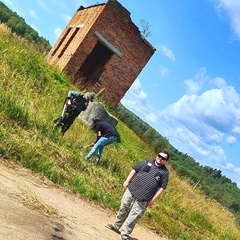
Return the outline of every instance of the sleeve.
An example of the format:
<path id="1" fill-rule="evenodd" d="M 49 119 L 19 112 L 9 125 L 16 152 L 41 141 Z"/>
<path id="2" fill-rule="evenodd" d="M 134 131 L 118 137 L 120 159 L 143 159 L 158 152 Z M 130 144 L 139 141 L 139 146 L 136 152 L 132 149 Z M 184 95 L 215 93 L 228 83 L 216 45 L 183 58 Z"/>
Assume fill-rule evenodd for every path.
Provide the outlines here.
<path id="1" fill-rule="evenodd" d="M 81 94 L 81 93 L 73 91 L 69 91 L 68 94 L 68 98 L 75 97 L 75 98 L 80 96 Z"/>
<path id="2" fill-rule="evenodd" d="M 144 160 L 133 165 L 132 168 L 137 172 L 139 172 L 143 166 L 147 163 L 147 159 Z"/>
<path id="3" fill-rule="evenodd" d="M 95 145 L 101 137 L 102 136 L 97 136 L 95 142 L 94 141 Z"/>

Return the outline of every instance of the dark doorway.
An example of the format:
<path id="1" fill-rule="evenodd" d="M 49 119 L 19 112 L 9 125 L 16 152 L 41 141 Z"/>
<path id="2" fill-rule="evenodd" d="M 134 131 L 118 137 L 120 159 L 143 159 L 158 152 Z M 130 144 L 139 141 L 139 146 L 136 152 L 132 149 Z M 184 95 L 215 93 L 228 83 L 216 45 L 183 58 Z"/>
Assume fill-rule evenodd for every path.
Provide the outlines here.
<path id="1" fill-rule="evenodd" d="M 81 85 L 86 86 L 92 85 L 96 83 L 101 75 L 104 69 L 104 67 L 107 62 L 111 57 L 114 54 L 110 50 L 101 43 L 97 41 L 97 43 L 92 51 L 81 66 L 75 76 L 75 81 L 73 82 L 78 82 L 78 79 L 81 79 Z"/>

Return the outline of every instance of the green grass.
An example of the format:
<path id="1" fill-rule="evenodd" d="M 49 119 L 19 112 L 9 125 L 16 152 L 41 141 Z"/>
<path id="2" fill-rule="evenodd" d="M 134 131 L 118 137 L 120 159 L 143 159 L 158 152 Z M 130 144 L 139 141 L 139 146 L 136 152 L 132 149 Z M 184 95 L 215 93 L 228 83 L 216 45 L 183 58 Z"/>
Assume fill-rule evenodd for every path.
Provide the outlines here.
<path id="1" fill-rule="evenodd" d="M 49 65 L 44 58 L 32 45 L 10 33 L 4 25 L 0 25 L 0 65 L 0 140 L 0 156 L 7 161 L 19 162 L 24 166 L 47 177 L 55 183 L 62 186 L 75 193 L 81 194 L 83 198 L 91 200 L 100 205 L 115 211 L 118 209 L 123 191 L 122 184 L 131 169 L 132 164 L 148 157 L 155 157 L 155 153 L 134 134 L 123 122 L 119 121 L 117 127 L 121 140 L 105 148 L 100 165 L 96 165 L 82 160 L 89 149 L 78 150 L 78 146 L 87 144 L 95 140 L 95 135 L 80 119 L 76 120 L 64 137 L 60 137 L 59 133 L 53 130 L 53 120 L 60 114 L 63 100 L 69 90 L 78 90 L 75 86 L 71 85 L 65 75 L 55 67 Z M 193 189 L 189 183 L 180 179 L 172 169 L 170 160 L 168 166 L 170 170 L 170 180 L 168 188 L 162 196 L 148 209 L 141 222 L 160 234 L 165 235 L 172 239 L 205 239 L 240 239 L 240 232 L 233 215 L 216 202 L 206 198 L 202 192 Z"/>

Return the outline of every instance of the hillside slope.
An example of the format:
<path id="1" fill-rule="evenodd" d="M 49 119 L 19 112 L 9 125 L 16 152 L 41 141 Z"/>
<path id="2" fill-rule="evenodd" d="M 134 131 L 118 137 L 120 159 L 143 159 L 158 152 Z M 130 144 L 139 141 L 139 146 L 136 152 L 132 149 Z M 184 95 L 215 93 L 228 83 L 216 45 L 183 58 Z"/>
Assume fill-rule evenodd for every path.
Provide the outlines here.
<path id="1" fill-rule="evenodd" d="M 119 207 L 120 200 L 123 192 L 122 185 L 133 164 L 145 158 L 157 156 L 153 149 L 149 146 L 121 121 L 117 124 L 120 140 L 105 148 L 103 157 L 98 165 L 83 160 L 87 153 L 87 149 L 79 151 L 79 146 L 92 142 L 95 138 L 95 134 L 83 123 L 78 118 L 62 138 L 57 131 L 53 131 L 53 121 L 61 111 L 63 100 L 69 90 L 75 90 L 76 86 L 72 86 L 64 74 L 48 64 L 44 58 L 34 47 L 25 40 L 18 37 L 11 33 L 5 26 L 0 24 L 0 80 L 0 156 L 7 162 L 16 162 L 48 178 L 58 186 L 78 194 L 99 206 L 116 211 Z M 159 233 L 178 240 L 197 239 L 210 239 L 235 240 L 240 239 L 240 230 L 233 215 L 219 204 L 205 196 L 201 191 L 194 189 L 189 181 L 181 179 L 172 168 L 170 159 L 168 165 L 170 172 L 170 181 L 166 191 L 146 213 L 140 222 L 146 224 Z M 72 216 L 70 211 L 63 215 L 77 220 L 78 214 Z M 19 172 L 12 181 L 17 183 L 22 181 L 17 180 Z M 97 223 L 93 221 L 89 226 L 93 229 Z M 45 204 L 40 204 L 39 209 L 45 209 Z M 11 226 L 12 219 L 4 226 Z M 19 191 L 12 196 L 21 196 Z M 55 204 L 60 203 L 59 199 L 55 198 Z M 7 193 L 11 186 L 2 191 Z M 47 199 L 55 192 L 50 191 Z M 71 207 L 72 203 L 63 210 L 65 211 Z M 26 192 L 23 186 L 16 186 Z M 37 202 L 34 196 L 31 202 Z M 14 207 L 9 205 L 9 212 Z M 52 220 L 46 225 L 56 222 Z M 79 213 L 75 208 L 72 212 Z M 29 216 L 28 212 L 21 215 Z M 23 196 L 29 197 L 29 193 Z M 1 184 L 6 182 L 2 179 Z"/>
<path id="2" fill-rule="evenodd" d="M 100 240 L 114 240 L 120 239 L 119 235 L 105 228 L 104 224 L 111 222 L 115 216 L 113 212 L 101 208 L 86 200 L 82 199 L 79 195 L 68 192 L 64 189 L 60 188 L 50 181 L 27 169 L 16 164 L 10 163 L 0 159 L 0 200 L 1 204 L 0 213 L 1 217 L 0 224 L 0 239 L 9 240 L 30 240 L 34 239 L 41 240 L 59 239 L 70 240 L 93 240 L 97 238 Z M 138 225 L 132 234 L 135 240 L 154 240 L 167 239 L 155 234 L 148 229 Z"/>

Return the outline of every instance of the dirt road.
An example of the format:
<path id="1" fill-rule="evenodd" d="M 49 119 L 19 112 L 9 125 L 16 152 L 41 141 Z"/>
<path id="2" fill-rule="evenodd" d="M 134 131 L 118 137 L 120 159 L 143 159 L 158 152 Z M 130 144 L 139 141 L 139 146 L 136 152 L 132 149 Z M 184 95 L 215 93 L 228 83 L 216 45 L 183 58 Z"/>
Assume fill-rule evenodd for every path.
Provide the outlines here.
<path id="1" fill-rule="evenodd" d="M 120 236 L 116 233 L 111 231 L 104 227 L 105 224 L 113 221 L 115 217 L 115 213 L 111 212 L 84 200 L 79 196 L 68 192 L 60 188 L 47 179 L 39 177 L 39 175 L 18 165 L 10 163 L 0 159 L 0 200 L 1 204 L 0 211 L 0 240 L 55 240 L 59 239 L 66 240 L 119 240 Z M 137 240 L 162 240 L 166 239 L 141 226 L 137 225 L 132 234 L 132 239 Z"/>

